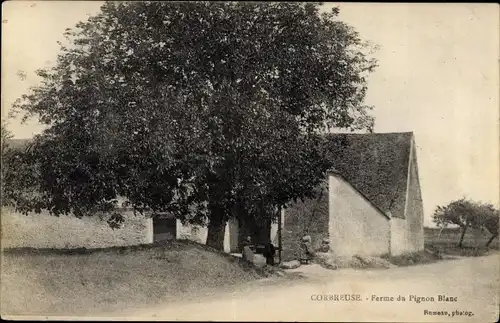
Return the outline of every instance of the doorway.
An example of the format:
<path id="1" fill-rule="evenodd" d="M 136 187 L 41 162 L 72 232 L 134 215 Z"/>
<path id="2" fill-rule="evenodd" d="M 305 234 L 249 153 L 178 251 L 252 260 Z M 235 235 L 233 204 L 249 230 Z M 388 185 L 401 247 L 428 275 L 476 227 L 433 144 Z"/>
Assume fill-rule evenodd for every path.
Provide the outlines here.
<path id="1" fill-rule="evenodd" d="M 161 216 L 157 216 L 153 218 L 153 242 L 168 240 L 172 240 L 176 239 L 177 227 L 177 221 L 174 217 Z"/>

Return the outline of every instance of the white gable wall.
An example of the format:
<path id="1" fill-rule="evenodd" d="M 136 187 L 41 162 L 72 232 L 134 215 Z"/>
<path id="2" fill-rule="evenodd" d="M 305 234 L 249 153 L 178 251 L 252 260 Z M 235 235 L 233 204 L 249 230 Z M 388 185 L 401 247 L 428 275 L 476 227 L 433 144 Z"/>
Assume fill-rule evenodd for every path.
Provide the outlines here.
<path id="1" fill-rule="evenodd" d="M 407 234 L 408 232 L 406 219 L 397 218 L 392 216 L 391 221 L 391 255 L 395 256 L 400 255 L 409 251 L 408 240 Z"/>
<path id="2" fill-rule="evenodd" d="M 333 253 L 339 256 L 370 255 L 377 256 L 390 253 L 390 221 L 384 214 L 368 201 L 353 187 L 341 177 L 335 174 L 329 174 L 329 231 L 330 247 Z"/>

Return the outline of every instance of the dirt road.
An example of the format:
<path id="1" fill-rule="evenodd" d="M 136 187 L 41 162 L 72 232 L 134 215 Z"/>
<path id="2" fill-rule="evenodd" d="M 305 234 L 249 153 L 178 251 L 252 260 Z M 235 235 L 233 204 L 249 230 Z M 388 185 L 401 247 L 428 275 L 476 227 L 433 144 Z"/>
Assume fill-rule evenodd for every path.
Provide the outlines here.
<path id="1" fill-rule="evenodd" d="M 187 303 L 180 301 L 151 308 L 121 310 L 119 313 L 111 312 L 96 318 L 82 317 L 87 320 L 101 320 L 110 316 L 124 320 L 157 320 L 262 321 L 350 321 L 423 322 L 494 322 L 498 320 L 499 305 L 499 258 L 497 254 L 483 257 L 446 260 L 434 264 L 375 270 L 327 270 L 315 265 L 304 266 L 293 271 L 306 277 L 299 280 L 262 280 L 238 288 L 239 292 L 221 291 L 215 294 L 198 295 L 197 300 Z M 47 319 L 59 320 L 64 319 L 78 320 L 78 317 L 49 317 Z"/>
<path id="2" fill-rule="evenodd" d="M 280 286 L 270 286 L 251 291 L 230 294 L 224 298 L 215 300 L 203 299 L 198 303 L 185 304 L 144 310 L 138 312 L 124 313 L 125 319 L 178 320 L 303 321 L 382 321 L 431 322 L 493 322 L 497 320 L 499 309 L 499 258 L 498 254 L 483 257 L 448 260 L 428 265 L 383 270 L 361 271 L 350 270 L 328 271 L 314 266 L 296 269 L 310 278 L 294 285 Z"/>

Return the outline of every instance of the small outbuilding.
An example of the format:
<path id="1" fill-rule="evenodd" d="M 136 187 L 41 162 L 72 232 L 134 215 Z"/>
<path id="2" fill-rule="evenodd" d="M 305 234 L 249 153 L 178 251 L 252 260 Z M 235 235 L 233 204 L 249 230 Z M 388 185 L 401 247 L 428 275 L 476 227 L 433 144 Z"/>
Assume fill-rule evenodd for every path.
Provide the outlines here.
<path id="1" fill-rule="evenodd" d="M 423 206 L 419 178 L 415 139 L 412 132 L 399 133 L 351 134 L 327 134 L 329 157 L 335 167 L 329 171 L 325 180 L 317 189 L 318 194 L 316 198 L 293 203 L 283 210 L 284 223 L 283 232 L 284 260 L 294 259 L 299 246 L 300 237 L 306 232 L 311 236 L 315 249 L 320 249 L 325 239 L 329 241 L 330 251 L 339 256 L 366 255 L 378 256 L 386 254 L 398 255 L 404 253 L 424 250 L 423 213 Z"/>

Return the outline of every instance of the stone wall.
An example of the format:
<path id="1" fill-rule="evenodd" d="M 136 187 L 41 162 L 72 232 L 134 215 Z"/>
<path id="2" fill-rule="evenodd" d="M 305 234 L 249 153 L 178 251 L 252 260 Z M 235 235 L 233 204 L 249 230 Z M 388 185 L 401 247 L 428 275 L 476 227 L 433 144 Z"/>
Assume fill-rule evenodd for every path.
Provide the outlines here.
<path id="1" fill-rule="evenodd" d="M 177 220 L 177 239 L 190 240 L 202 244 L 206 244 L 208 232 L 207 224 L 203 225 L 182 224 L 180 220 Z M 223 246 L 225 252 L 230 253 L 238 252 L 238 221 L 232 217 L 227 223 L 225 229 L 224 241 Z"/>
<path id="2" fill-rule="evenodd" d="M 300 240 L 306 231 L 311 236 L 314 249 L 319 248 L 323 239 L 328 237 L 329 210 L 328 205 L 328 190 L 325 182 L 318 189 L 317 193 L 322 192 L 321 196 L 317 195 L 317 198 L 312 199 L 308 199 L 303 202 L 299 201 L 292 203 L 284 210 L 282 238 L 283 248 L 283 260 L 286 261 L 296 259 L 300 248 Z"/>
<path id="3" fill-rule="evenodd" d="M 109 226 L 106 221 L 106 217 L 102 218 L 96 216 L 79 219 L 72 216 L 65 216 L 55 217 L 46 213 L 38 214 L 23 215 L 8 209 L 2 209 L 1 220 L 1 248 L 25 247 L 42 248 L 97 248 L 143 244 L 153 242 L 153 220 L 139 215 L 135 216 L 131 210 L 124 213 L 125 221 L 122 228 L 113 230 Z M 182 224 L 180 220 L 176 220 L 176 239 L 183 239 L 205 244 L 207 238 L 208 230 L 206 225 Z M 238 224 L 232 219 L 226 226 L 224 248 L 225 252 L 237 252 Z"/>
<path id="4" fill-rule="evenodd" d="M 182 224 L 180 220 L 177 220 L 177 239 L 181 239 L 194 241 L 205 245 L 208 232 L 207 226 L 187 224 Z"/>
<path id="5" fill-rule="evenodd" d="M 22 215 L 10 209 L 2 208 L 1 219 L 1 242 L 2 248 L 21 247 L 48 248 L 75 248 L 79 247 L 94 248 L 117 246 L 133 245 L 152 242 L 152 225 L 151 220 L 139 215 L 134 216 L 132 212 L 126 212 L 123 228 L 112 230 L 105 220 L 96 216 L 79 219 L 72 216 L 64 216 L 56 217 L 45 213 L 39 214 Z"/>

